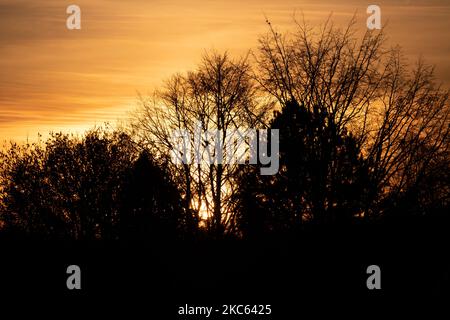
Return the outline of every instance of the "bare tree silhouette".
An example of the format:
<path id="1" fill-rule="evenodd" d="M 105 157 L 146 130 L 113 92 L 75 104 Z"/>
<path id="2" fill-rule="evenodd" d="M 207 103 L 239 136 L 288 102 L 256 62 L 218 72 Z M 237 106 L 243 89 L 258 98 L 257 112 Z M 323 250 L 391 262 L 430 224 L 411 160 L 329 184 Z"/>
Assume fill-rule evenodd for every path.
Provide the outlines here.
<path id="1" fill-rule="evenodd" d="M 219 140 L 223 144 L 229 133 L 234 130 L 260 127 L 271 104 L 257 102 L 256 90 L 250 74 L 250 67 L 246 59 L 233 61 L 225 54 L 205 54 L 198 70 L 184 75 L 176 75 L 166 82 L 165 88 L 159 91 L 151 99 L 143 99 L 132 126 L 140 144 L 168 160 L 171 169 L 183 187 L 186 210 L 192 209 L 195 213 L 191 220 L 192 224 L 199 224 L 202 208 L 210 216 L 205 219 L 206 229 L 219 238 L 225 233 L 233 233 L 237 231 L 234 222 L 234 215 L 231 201 L 237 187 L 231 183 L 238 164 L 211 164 L 207 161 L 201 160 L 197 163 L 178 165 L 170 162 L 169 154 L 175 147 L 171 138 L 174 131 L 179 129 L 186 130 L 193 138 L 197 125 L 202 130 L 220 130 Z M 206 149 L 206 159 L 215 157 L 215 149 Z M 209 141 L 201 140 L 202 147 L 207 147 Z M 190 146 L 194 151 L 196 147 L 192 139 Z"/>
<path id="2" fill-rule="evenodd" d="M 368 171 L 371 187 L 367 195 L 363 212 L 365 217 L 382 215 L 385 211 L 387 203 L 413 189 L 417 189 L 427 174 L 448 166 L 450 159 L 449 153 L 450 113 L 448 102 L 448 91 L 442 90 L 434 81 L 433 69 L 421 60 L 413 67 L 408 67 L 399 48 L 386 49 L 383 31 L 367 31 L 360 41 L 356 36 L 355 19 L 352 19 L 346 29 L 339 29 L 329 20 L 319 28 L 312 28 L 304 22 L 296 22 L 296 31 L 290 35 L 282 35 L 269 23 L 269 34 L 260 38 L 259 52 L 255 55 L 257 63 L 257 78 L 260 88 L 275 98 L 282 107 L 294 102 L 314 113 L 316 109 L 325 114 L 329 124 L 338 136 L 350 132 L 355 140 L 356 146 L 360 148 Z M 422 184 L 421 189 L 433 189 L 433 200 L 448 205 L 448 187 L 444 187 L 442 178 L 426 188 Z"/>

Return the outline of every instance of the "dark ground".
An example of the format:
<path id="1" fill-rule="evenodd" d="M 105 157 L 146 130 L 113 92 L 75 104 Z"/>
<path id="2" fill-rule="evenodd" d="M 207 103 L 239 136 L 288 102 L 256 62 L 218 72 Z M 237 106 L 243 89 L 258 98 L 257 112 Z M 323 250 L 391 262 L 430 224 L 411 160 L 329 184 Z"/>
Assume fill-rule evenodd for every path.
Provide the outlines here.
<path id="1" fill-rule="evenodd" d="M 221 317 L 227 319 L 318 319 L 323 314 L 354 316 L 364 319 L 374 316 L 390 318 L 394 311 L 401 315 L 420 309 L 428 313 L 437 311 L 450 313 L 450 265 L 449 261 L 450 237 L 446 223 L 418 221 L 409 225 L 385 225 L 355 226 L 351 228 L 319 228 L 308 230 L 295 239 L 248 241 L 231 240 L 225 241 L 191 241 L 142 245 L 117 243 L 49 242 L 33 239 L 15 239 L 3 237 L 0 243 L 2 252 L 0 266 L 2 296 L 0 309 L 16 312 L 43 311 L 47 314 L 55 313 L 64 319 L 64 314 L 78 313 L 87 319 L 96 314 L 102 319 L 122 312 L 124 319 L 206 319 L 193 316 L 177 317 L 177 307 L 187 305 L 220 307 L 224 304 L 271 304 L 271 316 L 233 316 Z M 69 291 L 66 287 L 66 267 L 72 264 L 80 265 L 82 273 L 82 291 Z M 381 268 L 381 290 L 368 290 L 366 286 L 366 267 L 374 263 Z M 61 307 L 63 313 L 55 312 Z M 441 320 L 447 317 L 440 313 Z M 221 318 L 217 315 L 209 319 Z"/>

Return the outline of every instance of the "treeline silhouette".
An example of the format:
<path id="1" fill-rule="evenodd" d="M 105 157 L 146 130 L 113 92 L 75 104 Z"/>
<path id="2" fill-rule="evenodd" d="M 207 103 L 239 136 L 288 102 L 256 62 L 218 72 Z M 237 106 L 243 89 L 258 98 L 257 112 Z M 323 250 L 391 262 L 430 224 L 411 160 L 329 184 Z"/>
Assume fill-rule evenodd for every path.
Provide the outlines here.
<path id="1" fill-rule="evenodd" d="M 338 29 L 329 20 L 317 31 L 297 21 L 296 33 L 282 36 L 268 21 L 269 33 L 260 38 L 258 52 L 237 61 L 215 52 L 205 55 L 197 70 L 173 77 L 151 97 L 143 97 L 127 129 L 96 128 L 79 137 L 60 133 L 51 135 L 47 141 L 28 145 L 11 144 L 0 155 L 0 232 L 4 235 L 30 235 L 48 238 L 92 240 L 142 240 L 164 238 L 259 238 L 294 235 L 311 226 L 346 226 L 383 221 L 399 223 L 429 219 L 447 223 L 450 206 L 450 155 L 449 150 L 450 116 L 448 93 L 435 84 L 433 68 L 420 61 L 413 67 L 407 67 L 398 48 L 386 50 L 383 32 L 367 31 L 361 39 L 356 38 L 353 19 L 346 29 Z M 176 164 L 170 156 L 174 146 L 170 138 L 174 130 L 183 129 L 193 133 L 198 123 L 205 129 L 214 128 L 225 132 L 243 128 L 280 129 L 280 171 L 274 176 L 259 175 L 259 165 L 218 165 Z"/>
<path id="2" fill-rule="evenodd" d="M 54 134 L 42 145 L 37 143 L 23 146 L 15 144 L 3 155 L 1 180 L 2 184 L 2 206 L 1 213 L 4 233 L 15 234 L 26 234 L 46 238 L 88 240 L 101 239 L 108 240 L 121 239 L 128 240 L 137 239 L 142 240 L 153 237 L 172 237 L 177 231 L 184 232 L 183 212 L 180 191 L 171 179 L 163 164 L 157 163 L 147 151 L 138 152 L 131 139 L 126 133 L 101 129 L 95 129 L 86 133 L 82 138 L 61 134 Z"/>

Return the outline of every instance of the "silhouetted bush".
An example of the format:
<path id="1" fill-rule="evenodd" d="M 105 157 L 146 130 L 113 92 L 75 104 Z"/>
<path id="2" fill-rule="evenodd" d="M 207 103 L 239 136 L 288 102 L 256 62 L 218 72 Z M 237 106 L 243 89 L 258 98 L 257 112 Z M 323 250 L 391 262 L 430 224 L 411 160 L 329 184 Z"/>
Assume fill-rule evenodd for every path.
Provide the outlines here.
<path id="1" fill-rule="evenodd" d="M 14 144 L 5 152 L 1 154 L 2 169 L 0 173 L 1 189 L 1 219 L 4 231 L 19 232 L 53 238 L 86 239 L 141 239 L 162 234 L 175 234 L 182 229 L 183 210 L 178 189 L 172 182 L 169 174 L 156 164 L 148 153 L 139 154 L 129 136 L 121 132 L 110 132 L 96 128 L 81 138 L 60 134 L 54 134 L 43 144 L 36 144 L 21 146 Z"/>

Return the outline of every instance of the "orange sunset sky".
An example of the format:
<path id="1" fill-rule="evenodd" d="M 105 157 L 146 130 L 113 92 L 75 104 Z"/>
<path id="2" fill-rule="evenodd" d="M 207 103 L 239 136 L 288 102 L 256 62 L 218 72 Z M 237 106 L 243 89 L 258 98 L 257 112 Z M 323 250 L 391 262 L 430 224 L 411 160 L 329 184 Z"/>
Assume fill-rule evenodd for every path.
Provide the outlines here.
<path id="1" fill-rule="evenodd" d="M 302 13 L 312 25 L 322 23 L 332 11 L 335 24 L 346 23 L 356 11 L 360 30 L 364 30 L 367 16 L 366 9 L 371 3 L 381 6 L 383 23 L 389 21 L 386 32 L 392 44 L 400 44 L 411 61 L 421 55 L 430 63 L 435 64 L 437 78 L 447 89 L 450 84 L 450 0 L 415 1 L 411 0 L 386 1 L 254 0 L 71 0 L 0 0 L 0 141 L 12 140 L 21 141 L 36 139 L 38 132 L 61 131 L 80 132 L 93 126 L 122 119 L 136 106 L 137 92 L 149 93 L 171 74 L 194 68 L 205 49 L 227 50 L 233 55 L 242 55 L 257 45 L 257 36 L 267 31 L 264 15 L 280 30 L 292 28 L 293 12 Z M 66 7 L 76 3 L 81 9 L 81 30 L 67 30 L 66 25 Z"/>

